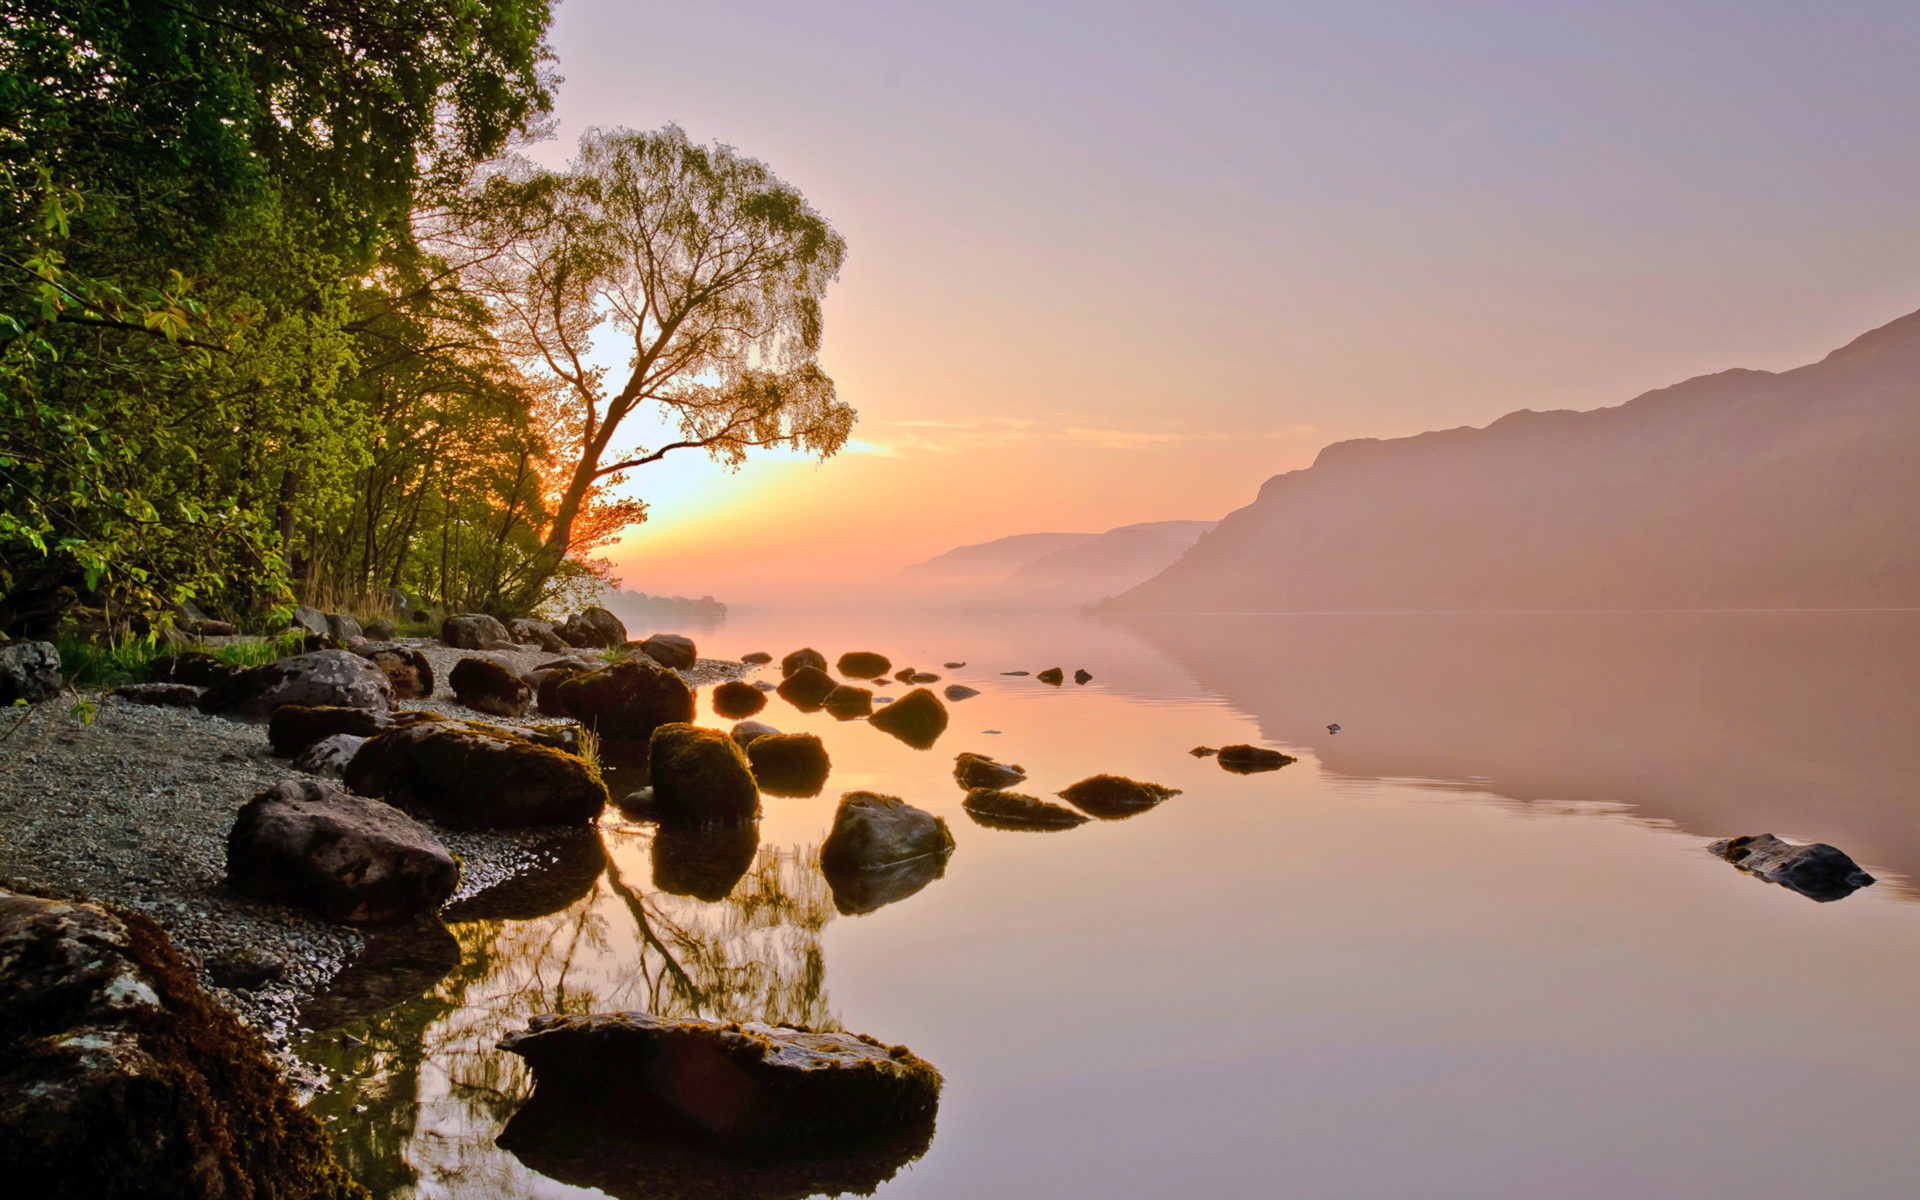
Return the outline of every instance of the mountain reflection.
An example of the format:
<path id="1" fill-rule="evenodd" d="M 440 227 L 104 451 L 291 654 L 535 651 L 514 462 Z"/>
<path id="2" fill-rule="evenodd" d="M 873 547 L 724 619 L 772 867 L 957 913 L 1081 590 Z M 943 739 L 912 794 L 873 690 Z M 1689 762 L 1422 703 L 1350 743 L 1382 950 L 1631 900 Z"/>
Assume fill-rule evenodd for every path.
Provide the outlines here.
<path id="1" fill-rule="evenodd" d="M 1783 612 L 1775 613 L 1349 614 L 1154 616 L 1115 618 L 1115 622 L 1188 668 L 1197 681 L 1252 716 L 1271 743 L 1311 747 L 1330 776 L 1423 781 L 1490 792 L 1531 806 L 1625 804 L 1637 816 L 1711 836 L 1768 832 L 1835 844 L 1861 861 L 1920 876 L 1920 631 L 1920 614 L 1908 612 Z"/>

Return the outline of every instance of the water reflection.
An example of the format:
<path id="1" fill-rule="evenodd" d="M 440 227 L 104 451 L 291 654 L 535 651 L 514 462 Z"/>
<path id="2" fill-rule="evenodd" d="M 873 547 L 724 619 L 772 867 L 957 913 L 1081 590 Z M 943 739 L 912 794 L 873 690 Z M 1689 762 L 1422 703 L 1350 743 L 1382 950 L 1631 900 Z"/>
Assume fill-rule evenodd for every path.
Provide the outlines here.
<path id="1" fill-rule="evenodd" d="M 906 860 L 877 869 L 854 869 L 826 870 L 825 877 L 831 889 L 834 906 L 843 915 L 862 915 L 910 897 L 944 875 L 951 852 Z"/>
<path id="2" fill-rule="evenodd" d="M 729 827 L 691 828 L 661 827 L 655 834 L 652 855 L 653 885 L 660 891 L 711 902 L 725 899 L 753 863 L 758 845 L 758 826 L 748 823 Z"/>

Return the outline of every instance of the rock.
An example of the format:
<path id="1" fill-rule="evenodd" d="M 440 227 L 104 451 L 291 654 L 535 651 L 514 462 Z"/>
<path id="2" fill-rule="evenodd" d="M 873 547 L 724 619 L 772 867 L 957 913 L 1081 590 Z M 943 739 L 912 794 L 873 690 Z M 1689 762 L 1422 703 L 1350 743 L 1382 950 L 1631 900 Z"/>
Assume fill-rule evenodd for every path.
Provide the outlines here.
<path id="1" fill-rule="evenodd" d="M 782 659 L 782 669 L 783 677 L 790 677 L 803 667 L 810 667 L 824 674 L 828 665 L 827 660 L 823 654 L 809 647 L 791 652 Z"/>
<path id="2" fill-rule="evenodd" d="M 11 705 L 21 700 L 36 704 L 58 693 L 64 682 L 58 650 L 52 643 L 41 641 L 11 642 L 0 649 L 0 705 Z"/>
<path id="3" fill-rule="evenodd" d="M 949 670 L 955 670 L 963 668 L 967 665 L 965 662 L 947 662 L 943 664 L 943 668 Z"/>
<path id="4" fill-rule="evenodd" d="M 950 684 L 942 691 L 946 700 L 950 702 L 958 702 L 979 695 L 979 691 L 968 686 L 957 684 Z"/>
<path id="5" fill-rule="evenodd" d="M 696 828 L 662 824 L 652 842 L 652 882 L 657 890 L 714 903 L 725 899 L 752 865 L 758 848 L 758 827 L 752 821 L 727 826 Z"/>
<path id="6" fill-rule="evenodd" d="M 784 734 L 773 732 L 759 735 L 745 743 L 745 752 L 760 790 L 780 797 L 809 797 L 819 794 L 831 771 L 831 763 L 821 738 L 810 734 Z"/>
<path id="7" fill-rule="evenodd" d="M 910 683 L 915 672 L 915 668 L 909 666 L 894 672 L 893 678 L 897 681 L 903 683 Z"/>
<path id="8" fill-rule="evenodd" d="M 450 673 L 449 680 L 459 703 L 475 710 L 509 718 L 518 718 L 524 715 L 533 701 L 533 689 L 511 671 L 492 660 L 468 657 L 459 661 Z"/>
<path id="9" fill-rule="evenodd" d="M 154 659 L 148 665 L 149 678 L 155 682 L 192 685 L 198 687 L 210 686 L 227 678 L 241 669 L 204 652 L 184 651 Z"/>
<path id="10" fill-rule="evenodd" d="M 622 1126 L 644 1136 L 666 1129 L 740 1152 L 802 1147 L 815 1154 L 836 1143 L 870 1140 L 933 1117 L 941 1083 L 938 1071 L 903 1048 L 845 1032 L 812 1032 L 800 1027 L 659 1017 L 641 1012 L 533 1016 L 526 1031 L 506 1035 L 499 1047 L 525 1059 L 535 1078 L 535 1096 L 527 1107 L 562 1107 L 603 1134 Z"/>
<path id="11" fill-rule="evenodd" d="M 869 718 L 870 723 L 917 749 L 929 749 L 948 726 L 948 715 L 943 704 L 932 692 L 924 688 L 916 688 Z"/>
<path id="12" fill-rule="evenodd" d="M 963 807 L 977 823 L 994 828 L 1017 830 L 1052 830 L 1075 827 L 1086 822 L 1087 817 L 1064 806 L 1030 796 L 984 787 L 971 789 L 963 802 Z"/>
<path id="13" fill-rule="evenodd" d="M 466 722 L 432 721 L 381 733 L 363 745 L 345 772 L 346 785 L 364 795 L 380 797 L 411 813 L 458 827 L 497 828 L 591 823 L 603 811 L 609 796 L 597 769 L 579 757 L 537 743 L 510 731 Z"/>
<path id="14" fill-rule="evenodd" d="M 662 665 L 672 669 L 692 669 L 697 661 L 696 646 L 692 639 L 676 634 L 654 634 L 637 644 L 640 651 Z"/>
<path id="15" fill-rule="evenodd" d="M 1216 752 L 1217 760 L 1222 768 L 1234 773 L 1247 774 L 1275 770 L 1297 761 L 1295 757 L 1270 749 L 1243 744 L 1222 747 Z"/>
<path id="16" fill-rule="evenodd" d="M 941 677 L 935 673 L 915 671 L 909 674 L 903 682 L 915 684 L 925 684 L 939 681 Z"/>
<path id="17" fill-rule="evenodd" d="M 114 690 L 113 695 L 128 703 L 151 706 L 196 707 L 202 694 L 200 689 L 185 684 L 163 683 L 148 683 L 122 686 Z"/>
<path id="18" fill-rule="evenodd" d="M 384 924 L 435 910 L 451 896 L 459 883 L 460 866 L 430 830 L 387 803 L 349 793 L 326 781 L 285 780 L 256 796 L 241 809 L 227 839 L 227 885 L 256 899 L 309 909 L 333 921 L 350 924 Z"/>
<path id="19" fill-rule="evenodd" d="M 184 631 L 192 637 L 199 639 L 237 636 L 240 632 L 238 626 L 232 623 L 218 620 L 204 620 L 190 623 L 184 627 Z"/>
<path id="20" fill-rule="evenodd" d="M 1001 764 L 989 756 L 964 751 L 955 758 L 954 778 L 963 789 L 1002 789 L 1027 779 L 1027 773 L 1017 765 Z"/>
<path id="21" fill-rule="evenodd" d="M 735 743 L 745 749 L 756 738 L 769 735 L 776 735 L 780 733 L 778 729 L 758 721 L 744 720 L 734 725 L 730 733 Z"/>
<path id="22" fill-rule="evenodd" d="M 434 693 L 435 675 L 430 662 L 422 652 L 412 647 L 389 643 L 366 642 L 356 647 L 353 651 L 371 662 L 386 675 L 396 699 L 426 699 Z"/>
<path id="23" fill-rule="evenodd" d="M 1108 774 L 1101 774 L 1082 780 L 1057 793 L 1076 807 L 1093 816 L 1105 819 L 1118 819 L 1134 815 L 1157 805 L 1170 796 L 1180 794 L 1180 790 Z"/>
<path id="24" fill-rule="evenodd" d="M 589 607 L 571 616 L 555 632 L 571 646 L 590 649 L 620 647 L 628 641 L 627 631 L 623 623 L 608 610 L 598 607 Z"/>
<path id="25" fill-rule="evenodd" d="M 321 1125 L 300 1106 L 257 1036 L 202 991 L 157 924 L 144 916 L 0 890 L 0 1159 L 15 1195 L 205 1200 L 210 1197 L 299 1197 L 305 1200 L 366 1200 L 367 1195 L 334 1159 Z"/>
<path id="26" fill-rule="evenodd" d="M 820 864 L 824 872 L 839 873 L 872 871 L 911 859 L 946 856 L 955 844 L 944 820 L 897 798 L 858 791 L 843 795 L 831 829 L 820 850 Z"/>
<path id="27" fill-rule="evenodd" d="M 333 636 L 326 615 L 318 609 L 305 605 L 298 605 L 291 612 L 292 627 L 310 634 Z"/>
<path id="28" fill-rule="evenodd" d="M 771 663 L 774 659 L 770 653 L 761 651 L 756 651 L 741 656 L 740 662 L 751 665 L 759 665 Z"/>
<path id="29" fill-rule="evenodd" d="M 292 757 L 309 747 L 331 736 L 345 734 L 364 738 L 374 736 L 396 725 L 392 714 L 335 706 L 284 705 L 274 711 L 268 722 L 268 740 L 274 754 L 280 757 Z M 411 719 L 440 719 L 432 714 L 406 714 Z"/>
<path id="30" fill-rule="evenodd" d="M 870 690 L 841 684 L 821 700 L 821 707 L 841 721 L 869 716 L 873 710 L 873 694 Z"/>
<path id="31" fill-rule="evenodd" d="M 368 738 L 344 733 L 329 735 L 295 754 L 292 765 L 295 769 L 310 774 L 334 779 L 343 778 L 346 768 Z"/>
<path id="32" fill-rule="evenodd" d="M 350 615 L 330 613 L 325 615 L 326 633 L 338 642 L 343 644 L 365 636 L 360 623 Z"/>
<path id="33" fill-rule="evenodd" d="M 717 715 L 730 719 L 737 719 L 750 716 L 762 710 L 766 704 L 765 693 L 741 681 L 727 681 L 716 686 L 711 694 L 712 708 Z"/>
<path id="34" fill-rule="evenodd" d="M 692 722 L 694 715 L 693 693 L 678 675 L 647 658 L 626 659 L 559 682 L 555 696 L 567 714 L 608 741 L 645 742 L 660 725 Z"/>
<path id="35" fill-rule="evenodd" d="M 757 680 L 751 685 L 762 692 L 771 692 L 776 690 L 776 685 L 769 681 L 763 680 Z"/>
<path id="36" fill-rule="evenodd" d="M 550 653 L 562 653 L 568 648 L 568 644 L 555 630 L 552 624 L 548 622 L 522 618 L 505 622 L 509 637 L 518 644 L 536 646 Z"/>
<path id="37" fill-rule="evenodd" d="M 1210 757 L 1218 754 L 1218 748 L 1203 746 L 1196 746 L 1188 752 L 1192 757 Z"/>
<path id="38" fill-rule="evenodd" d="M 1092 680 L 1093 676 L 1084 669 L 1077 669 L 1074 673 L 1073 678 L 1077 685 L 1084 685 Z"/>
<path id="39" fill-rule="evenodd" d="M 1023 670 L 1002 671 L 1000 674 L 1004 676 L 1029 676 L 1030 672 Z"/>
<path id="40" fill-rule="evenodd" d="M 536 668 L 525 676 L 530 685 L 535 688 L 538 711 L 543 715 L 553 717 L 566 717 L 570 715 L 560 697 L 559 688 L 565 681 L 597 668 L 569 660 L 562 660 Z"/>
<path id="41" fill-rule="evenodd" d="M 369 622 L 365 627 L 365 636 L 369 639 L 377 641 L 389 641 L 397 636 L 397 625 L 392 619 L 382 617 Z"/>
<path id="42" fill-rule="evenodd" d="M 1041 682 L 1057 686 L 1063 684 L 1064 676 L 1062 668 L 1056 667 L 1038 672 L 1034 677 Z"/>
<path id="43" fill-rule="evenodd" d="M 286 965 L 279 957 L 248 947 L 237 947 L 220 952 L 208 960 L 206 966 L 208 978 L 217 986 L 234 990 L 256 991 L 268 984 L 284 977 Z"/>
<path id="44" fill-rule="evenodd" d="M 874 652 L 852 651 L 841 655 L 836 664 L 838 671 L 842 676 L 850 678 L 874 678 L 886 675 L 891 668 L 891 662 L 884 656 Z"/>
<path id="45" fill-rule="evenodd" d="M 649 758 L 655 811 L 662 825 L 709 826 L 751 822 L 759 813 L 759 792 L 746 756 L 727 734 L 682 722 L 656 727 L 649 742 Z"/>
<path id="46" fill-rule="evenodd" d="M 815 711 L 822 707 L 824 699 L 839 686 L 834 679 L 819 668 L 808 665 L 799 668 L 784 679 L 777 689 L 780 695 L 802 711 Z"/>
<path id="47" fill-rule="evenodd" d="M 285 658 L 275 663 L 244 670 L 209 688 L 199 703 L 202 711 L 239 720 L 263 721 L 282 704 L 320 705 L 362 708 L 378 712 L 389 711 L 394 691 L 384 672 L 366 660 L 346 650 L 322 650 Z"/>
<path id="48" fill-rule="evenodd" d="M 1746 835 L 1711 843 L 1710 851 L 1746 872 L 1823 903 L 1839 899 L 1875 882 L 1875 878 L 1839 849 L 1824 843 L 1794 844 L 1768 834 Z"/>
<path id="49" fill-rule="evenodd" d="M 512 641 L 510 635 L 504 624 L 491 615 L 479 613 L 466 613 L 447 617 L 442 623 L 441 640 L 449 647 L 467 649 L 484 649 L 493 644 Z"/>

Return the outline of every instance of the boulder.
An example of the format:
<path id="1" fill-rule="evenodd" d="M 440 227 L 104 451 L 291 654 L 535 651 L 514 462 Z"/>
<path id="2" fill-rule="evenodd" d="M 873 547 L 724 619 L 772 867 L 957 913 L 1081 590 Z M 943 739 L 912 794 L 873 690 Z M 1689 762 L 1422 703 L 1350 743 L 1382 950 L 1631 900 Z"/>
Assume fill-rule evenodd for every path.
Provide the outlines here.
<path id="1" fill-rule="evenodd" d="M 202 1200 L 212 1197 L 299 1197 L 305 1200 L 366 1200 L 367 1195 L 332 1156 L 327 1135 L 285 1083 L 259 1037 L 203 992 L 158 925 L 142 915 L 0 890 L 0 1159 L 15 1195 Z"/>
<path id="2" fill-rule="evenodd" d="M 909 683 L 916 672 L 915 668 L 909 666 L 901 669 L 893 673 L 893 679 L 902 683 Z"/>
<path id="3" fill-rule="evenodd" d="M 506 1035 L 499 1047 L 526 1060 L 536 1083 L 529 1109 L 563 1108 L 600 1134 L 673 1132 L 676 1141 L 691 1137 L 743 1155 L 798 1148 L 816 1154 L 841 1143 L 871 1141 L 933 1117 L 942 1080 L 936 1070 L 904 1048 L 845 1032 L 815 1032 L 796 1026 L 661 1017 L 642 1012 L 534 1016 L 525 1031 Z"/>
<path id="4" fill-rule="evenodd" d="M 1086 823 L 1088 817 L 1062 805 L 1021 794 L 981 787 L 972 789 L 963 802 L 964 809 L 976 823 L 993 828 L 1023 831 L 1065 829 Z"/>
<path id="5" fill-rule="evenodd" d="M 327 627 L 325 632 L 337 642 L 344 644 L 366 636 L 358 620 L 349 614 L 327 613 L 325 617 Z"/>
<path id="6" fill-rule="evenodd" d="M 1084 685 L 1092 680 L 1093 676 L 1089 672 L 1084 669 L 1077 669 L 1074 673 L 1073 678 L 1077 685 Z"/>
<path id="7" fill-rule="evenodd" d="M 543 715 L 553 717 L 565 717 L 569 715 L 559 695 L 559 686 L 567 680 L 597 668 L 571 660 L 562 660 L 538 667 L 527 673 L 525 677 L 528 683 L 535 688 L 538 711 Z"/>
<path id="8" fill-rule="evenodd" d="M 735 743 L 745 749 L 754 739 L 763 736 L 780 734 L 779 729 L 758 721 L 747 720 L 736 723 L 729 733 Z"/>
<path id="9" fill-rule="evenodd" d="M 809 647 L 789 653 L 781 661 L 783 677 L 790 677 L 805 666 L 824 673 L 829 663 L 823 654 Z"/>
<path id="10" fill-rule="evenodd" d="M 875 871 L 907 860 L 948 855 L 955 844 L 944 820 L 896 798 L 868 792 L 849 792 L 842 797 L 830 831 L 820 850 L 820 865 L 829 875 Z"/>
<path id="11" fill-rule="evenodd" d="M 380 669 L 387 677 L 396 699 L 426 699 L 434 693 L 435 677 L 431 663 L 421 651 L 412 647 L 390 643 L 365 642 L 355 647 L 353 651 Z"/>
<path id="12" fill-rule="evenodd" d="M 364 795 L 379 797 L 411 813 L 458 827 L 500 828 L 591 823 L 603 811 L 609 795 L 596 767 L 583 759 L 506 730 L 466 722 L 432 721 L 381 733 L 362 746 L 344 773 L 347 786 Z"/>
<path id="13" fill-rule="evenodd" d="M 592 649 L 620 647 L 628 641 L 625 625 L 608 610 L 598 607 L 590 607 L 569 617 L 556 631 L 562 640 L 575 647 Z"/>
<path id="14" fill-rule="evenodd" d="M 810 734 L 786 734 L 770 732 L 752 738 L 745 743 L 745 752 L 760 790 L 769 794 L 784 797 L 809 797 L 819 794 L 831 770 L 830 759 L 820 738 Z"/>
<path id="15" fill-rule="evenodd" d="M 202 690 L 185 684 L 161 683 L 148 683 L 122 686 L 114 690 L 113 695 L 128 703 L 150 706 L 197 707 Z"/>
<path id="16" fill-rule="evenodd" d="M 925 684 L 939 681 L 941 676 L 935 673 L 918 671 L 912 671 L 903 682 L 914 684 Z"/>
<path id="17" fill-rule="evenodd" d="M 911 746 L 920 749 L 930 748 L 947 727 L 948 715 L 942 701 L 926 688 L 916 688 L 868 718 L 870 723 Z"/>
<path id="18" fill-rule="evenodd" d="M 751 716 L 764 708 L 766 704 L 765 693 L 742 681 L 730 681 L 719 684 L 711 693 L 712 708 L 716 714 L 727 719 L 738 719 Z"/>
<path id="19" fill-rule="evenodd" d="M 665 667 L 684 670 L 693 668 L 697 661 L 696 646 L 692 639 L 676 634 L 655 634 L 638 643 L 638 650 Z"/>
<path id="20" fill-rule="evenodd" d="M 870 690 L 846 685 L 838 685 L 821 700 L 821 707 L 838 719 L 847 720 L 865 717 L 873 712 L 873 694 Z"/>
<path id="21" fill-rule="evenodd" d="M 491 615 L 479 613 L 466 613 L 447 617 L 442 623 L 441 640 L 449 647 L 467 649 L 484 649 L 498 643 L 511 642 L 510 634 L 503 623 Z"/>
<path id="22" fill-rule="evenodd" d="M 326 614 L 311 606 L 299 605 L 292 610 L 291 619 L 293 628 L 314 635 L 332 636 Z"/>
<path id="23" fill-rule="evenodd" d="M 1270 749 L 1243 744 L 1220 747 L 1216 752 L 1217 761 L 1222 768 L 1234 773 L 1247 774 L 1275 770 L 1297 761 L 1295 757 Z"/>
<path id="24" fill-rule="evenodd" d="M 1064 674 L 1061 668 L 1055 667 L 1038 672 L 1034 676 L 1037 680 L 1051 685 L 1058 686 L 1064 682 Z"/>
<path id="25" fill-rule="evenodd" d="M 394 620 L 384 617 L 373 620 L 366 624 L 364 632 L 367 638 L 377 641 L 389 641 L 397 636 L 397 626 Z"/>
<path id="26" fill-rule="evenodd" d="M 1822 902 L 1840 899 L 1875 882 L 1875 878 L 1839 849 L 1824 843 L 1795 844 L 1768 834 L 1746 835 L 1711 843 L 1710 851 L 1754 876 Z"/>
<path id="27" fill-rule="evenodd" d="M 566 641 L 560 637 L 551 623 L 519 617 L 506 623 L 509 636 L 516 644 L 534 645 L 550 653 L 562 653 L 569 647 Z"/>
<path id="28" fill-rule="evenodd" d="M 955 758 L 954 777 L 963 789 L 1001 789 L 1025 780 L 1028 775 L 1020 766 L 1000 763 L 989 756 L 964 751 Z"/>
<path id="29" fill-rule="evenodd" d="M 822 707 L 823 700 L 839 686 L 833 678 L 820 669 L 809 665 L 800 667 L 783 679 L 777 690 L 780 695 L 802 711 L 815 711 Z"/>
<path id="30" fill-rule="evenodd" d="M 692 722 L 694 715 L 693 692 L 677 674 L 644 657 L 623 660 L 561 681 L 554 694 L 566 713 L 607 741 L 645 742 L 660 725 Z"/>
<path id="31" fill-rule="evenodd" d="M 387 803 L 348 793 L 329 781 L 285 780 L 253 798 L 240 811 L 227 839 L 227 884 L 235 890 L 253 898 L 309 909 L 333 921 L 350 924 L 382 924 L 435 910 L 452 895 L 459 882 L 460 866 L 430 830 Z"/>
<path id="32" fill-rule="evenodd" d="M 661 824 L 653 840 L 651 853 L 653 885 L 657 890 L 713 903 L 725 900 L 752 865 L 758 848 L 758 828 L 755 822 L 745 822 L 715 827 L 689 827 Z"/>
<path id="33" fill-rule="evenodd" d="M 1134 815 L 1157 805 L 1171 796 L 1180 794 L 1180 790 L 1109 774 L 1101 774 L 1080 781 L 1057 793 L 1076 807 L 1093 816 L 1105 819 L 1118 819 Z"/>
<path id="34" fill-rule="evenodd" d="M 57 649 L 52 643 L 41 641 L 22 641 L 0 646 L 0 706 L 11 705 L 20 700 L 36 703 L 54 696 L 64 684 L 61 663 Z"/>
<path id="35" fill-rule="evenodd" d="M 190 623 L 182 627 L 185 633 L 196 639 L 237 636 L 240 631 L 237 625 L 230 622 L 215 620 L 204 620 Z"/>
<path id="36" fill-rule="evenodd" d="M 674 722 L 654 729 L 648 746 L 654 808 L 662 825 L 705 826 L 736 824 L 752 821 L 759 814 L 759 794 L 745 754 L 725 732 Z"/>
<path id="37" fill-rule="evenodd" d="M 475 710 L 509 718 L 518 718 L 524 715 L 534 699 L 533 688 L 511 671 L 492 660 L 471 657 L 460 660 L 450 672 L 449 681 L 458 703 Z"/>
<path id="38" fill-rule="evenodd" d="M 950 661 L 943 663 L 943 668 L 949 670 L 955 670 L 963 668 L 968 664 L 961 661 Z"/>
<path id="39" fill-rule="evenodd" d="M 285 658 L 278 662 L 241 671 L 209 688 L 199 703 L 202 711 L 239 720 L 265 721 L 276 707 L 287 704 L 342 706 L 385 712 L 391 708 L 393 689 L 385 673 L 367 660 L 346 650 L 322 650 Z"/>
<path id="40" fill-rule="evenodd" d="M 757 651 L 742 655 L 740 661 L 745 664 L 754 665 L 768 664 L 772 662 L 772 656 L 769 652 Z"/>
<path id="41" fill-rule="evenodd" d="M 337 706 L 284 705 L 274 711 L 268 722 L 268 740 L 274 754 L 280 757 L 293 757 L 314 744 L 339 733 L 364 738 L 374 736 L 393 727 L 396 723 L 392 714 Z M 436 714 L 405 714 L 410 719 L 440 719 Z"/>
<path id="42" fill-rule="evenodd" d="M 236 673 L 241 669 L 204 652 L 183 651 L 153 659 L 148 665 L 148 677 L 155 682 L 207 687 L 219 682 Z"/>
<path id="43" fill-rule="evenodd" d="M 950 702 L 958 702 L 979 695 L 979 691 L 968 686 L 957 684 L 950 684 L 943 691 L 944 698 Z"/>
<path id="44" fill-rule="evenodd" d="M 307 747 L 294 756 L 292 766 L 297 770 L 313 775 L 335 779 L 342 778 L 348 765 L 367 738 L 344 733 L 331 735 Z"/>

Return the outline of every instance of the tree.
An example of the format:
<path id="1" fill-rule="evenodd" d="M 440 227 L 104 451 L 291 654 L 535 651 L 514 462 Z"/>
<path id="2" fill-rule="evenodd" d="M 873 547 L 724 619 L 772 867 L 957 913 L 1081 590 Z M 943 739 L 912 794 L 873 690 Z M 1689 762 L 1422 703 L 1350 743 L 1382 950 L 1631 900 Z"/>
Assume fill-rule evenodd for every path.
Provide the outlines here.
<path id="1" fill-rule="evenodd" d="M 817 362 L 822 333 L 821 299 L 846 258 L 846 243 L 800 194 L 761 163 L 723 145 L 694 145 L 677 125 L 654 132 L 590 131 L 568 172 L 550 172 L 521 165 L 488 178 L 463 223 L 442 225 L 443 236 L 463 244 L 475 288 L 494 306 L 501 343 L 553 383 L 560 398 L 555 440 L 561 463 L 545 545 L 547 573 L 579 547 L 577 535 L 595 500 L 632 471 L 680 450 L 700 450 L 735 467 L 755 448 L 782 446 L 828 457 L 844 445 L 856 417 Z M 632 445 L 621 439 L 622 429 L 638 413 L 649 413 L 669 432 L 657 446 Z M 611 330 L 627 356 L 623 375 L 593 364 L 596 335 Z"/>

